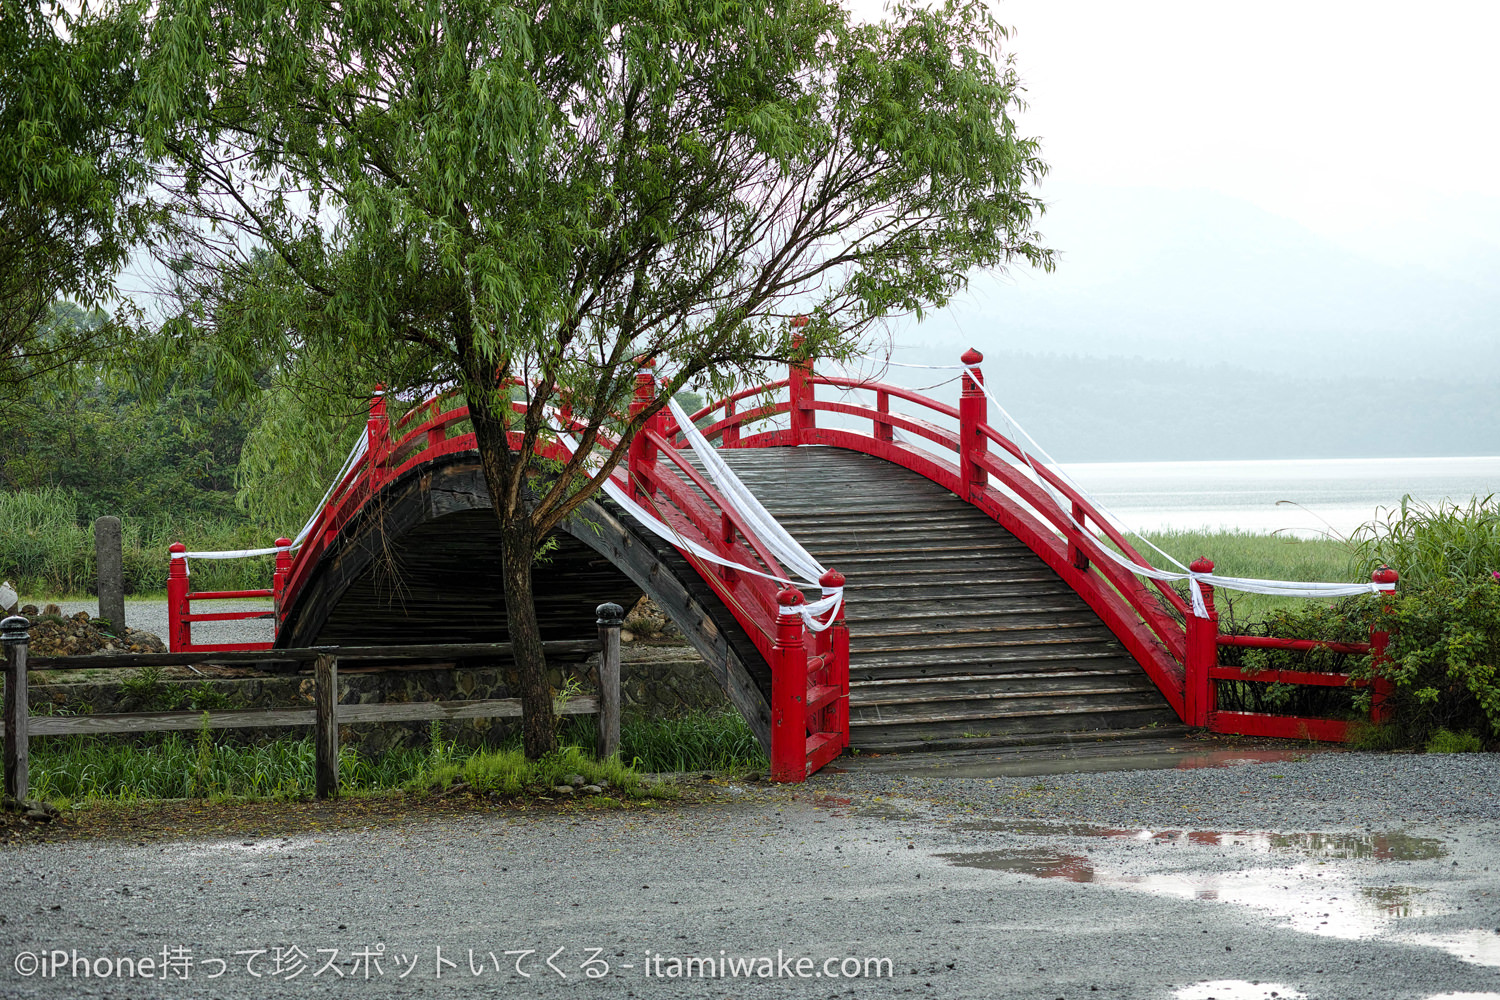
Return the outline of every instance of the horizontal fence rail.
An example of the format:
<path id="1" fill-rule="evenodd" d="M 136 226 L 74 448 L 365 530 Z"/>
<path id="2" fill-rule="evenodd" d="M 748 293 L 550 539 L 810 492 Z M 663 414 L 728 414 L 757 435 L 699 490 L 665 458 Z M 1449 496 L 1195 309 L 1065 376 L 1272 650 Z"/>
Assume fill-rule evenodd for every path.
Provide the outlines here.
<path id="1" fill-rule="evenodd" d="M 257 652 L 227 650 L 205 653 L 133 654 L 29 657 L 28 619 L 16 616 L 0 622 L 0 644 L 4 647 L 5 677 L 3 730 L 4 792 L 12 801 L 23 802 L 29 789 L 29 741 L 30 737 L 179 731 L 313 726 L 318 799 L 338 796 L 338 725 L 522 717 L 521 699 L 480 699 L 463 701 L 338 704 L 338 674 L 340 662 L 451 660 L 458 657 L 510 654 L 510 643 L 343 647 L 314 647 Z M 248 662 L 311 663 L 314 680 L 314 708 L 123 713 L 73 716 L 30 716 L 27 679 L 30 672 L 126 667 Z M 600 653 L 598 695 L 573 697 L 557 708 L 564 715 L 591 714 L 599 716 L 596 752 L 602 760 L 618 752 L 620 733 L 620 636 L 624 613 L 618 604 L 604 604 L 597 609 L 599 639 L 543 643 L 545 651 L 555 653 Z"/>

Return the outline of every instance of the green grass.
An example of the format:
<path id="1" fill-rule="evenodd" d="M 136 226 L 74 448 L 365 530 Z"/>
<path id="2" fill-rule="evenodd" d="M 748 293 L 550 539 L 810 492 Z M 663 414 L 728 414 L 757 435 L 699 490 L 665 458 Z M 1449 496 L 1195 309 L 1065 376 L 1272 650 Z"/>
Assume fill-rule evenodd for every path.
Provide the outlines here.
<path id="1" fill-rule="evenodd" d="M 1235 531 L 1168 531 L 1147 534 L 1151 541 L 1186 565 L 1203 556 L 1215 562 L 1215 573 L 1227 576 L 1307 582 L 1356 582 L 1369 580 L 1356 546 L 1348 542 L 1329 539 L 1306 539 L 1282 535 Z M 1222 617 L 1240 621 L 1255 619 L 1277 609 L 1306 607 L 1310 599 L 1281 597 L 1234 592 L 1219 588 L 1215 593 L 1216 605 Z M 1135 546 L 1157 566 L 1165 562 L 1159 555 L 1139 544 Z M 1330 603 L 1333 599 L 1312 599 L 1319 603 Z"/>
<path id="2" fill-rule="evenodd" d="M 1460 732 L 1456 733 L 1445 728 L 1438 728 L 1427 742 L 1425 749 L 1427 753 L 1476 753 L 1484 751 L 1483 744 L 1479 737 L 1469 732 Z"/>
<path id="3" fill-rule="evenodd" d="M 660 786 L 644 782 L 640 774 L 712 770 L 763 770 L 767 763 L 748 725 L 735 713 L 698 713 L 672 720 L 626 720 L 622 726 L 622 747 L 617 758 L 598 762 L 581 748 L 593 746 L 593 718 L 577 717 L 561 733 L 564 749 L 538 762 L 525 761 L 516 738 L 497 749 L 472 749 L 443 738 L 436 723 L 427 747 L 399 748 L 371 756 L 346 746 L 340 756 L 340 786 L 351 793 L 448 787 L 461 780 L 475 792 L 506 796 L 545 791 L 577 773 L 592 783 L 607 781 L 617 796 L 634 798 L 663 794 Z M 188 798 L 300 799 L 312 795 L 316 784 L 312 740 L 287 738 L 249 745 L 218 739 L 207 730 L 188 736 L 176 733 L 134 741 L 80 736 L 36 738 L 31 745 L 30 779 L 33 797 L 63 803 Z"/>
<path id="4" fill-rule="evenodd" d="M 50 487 L 24 491 L 0 491 L 0 580 L 9 580 L 26 599 L 36 603 L 94 593 L 97 579 L 92 524 L 78 520 L 79 498 L 72 490 Z M 244 521 L 123 518 L 123 557 L 126 594 L 164 591 L 168 573 L 168 545 L 182 540 L 190 550 L 265 548 L 274 542 Z M 191 565 L 195 589 L 258 589 L 270 587 L 273 557 L 195 562 Z"/>

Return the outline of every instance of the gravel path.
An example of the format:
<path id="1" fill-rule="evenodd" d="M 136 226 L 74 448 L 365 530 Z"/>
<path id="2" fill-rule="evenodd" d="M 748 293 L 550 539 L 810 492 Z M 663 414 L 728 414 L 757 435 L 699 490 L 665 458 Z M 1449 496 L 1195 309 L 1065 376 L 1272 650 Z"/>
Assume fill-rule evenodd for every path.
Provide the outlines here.
<path id="1" fill-rule="evenodd" d="M 1500 842 L 1490 759 L 1329 754 L 1228 768 L 989 779 L 910 777 L 870 772 L 821 775 L 795 788 L 692 780 L 716 795 L 704 804 L 605 813 L 480 810 L 455 818 L 408 818 L 354 832 L 287 830 L 283 836 L 199 841 L 41 845 L 9 850 L 11 876 L 0 883 L 0 996 L 242 997 L 291 996 L 887 997 L 1020 998 L 1423 1000 L 1456 993 L 1500 997 Z M 143 984 L 21 974 L 39 951 L 112 957 L 157 954 L 184 948 L 198 961 L 189 979 Z M 775 976 L 707 982 L 646 974 L 653 957 L 718 956 L 770 956 Z M 889 957 L 891 977 L 850 983 L 779 966 L 778 952 L 815 973 L 846 957 Z M 268 975 L 274 955 L 297 946 L 312 964 L 294 979 Z M 589 956 L 610 962 L 608 975 L 586 979 Z M 385 959 L 377 976 L 360 956 L 382 946 Z M 1252 831 L 1321 831 L 1322 836 L 1271 835 Z"/>

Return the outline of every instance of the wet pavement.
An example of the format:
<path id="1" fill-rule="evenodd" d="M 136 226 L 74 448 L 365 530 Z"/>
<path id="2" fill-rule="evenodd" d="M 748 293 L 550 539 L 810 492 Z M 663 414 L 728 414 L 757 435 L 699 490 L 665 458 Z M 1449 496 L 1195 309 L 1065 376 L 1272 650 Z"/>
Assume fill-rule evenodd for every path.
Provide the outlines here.
<path id="1" fill-rule="evenodd" d="M 448 996 L 1083 998 L 1360 1000 L 1500 997 L 1500 836 L 1489 760 L 1320 755 L 1187 771 L 1120 771 L 1062 778 L 910 781 L 853 772 L 817 777 L 798 789 L 715 781 L 709 803 L 605 813 L 478 812 L 458 819 L 413 819 L 361 832 L 167 843 L 41 845 L 9 850 L 0 893 L 0 995 L 145 997 Z M 1331 789 L 1320 802 L 1285 806 L 1287 787 Z M 1190 823 L 1121 822 L 1125 818 L 1187 813 L 1180 802 L 1196 802 Z M 138 975 L 146 957 L 171 961 L 166 979 Z M 1347 824 L 1307 826 L 1318 815 L 1349 815 Z M 106 975 L 77 976 L 80 960 Z M 1409 813 L 1411 822 L 1384 823 L 1390 813 Z"/>

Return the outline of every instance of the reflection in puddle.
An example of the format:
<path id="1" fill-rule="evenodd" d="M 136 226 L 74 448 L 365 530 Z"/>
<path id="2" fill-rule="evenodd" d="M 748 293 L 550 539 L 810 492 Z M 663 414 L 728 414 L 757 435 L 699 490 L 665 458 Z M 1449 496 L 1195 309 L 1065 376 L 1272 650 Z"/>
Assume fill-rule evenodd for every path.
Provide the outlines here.
<path id="1" fill-rule="evenodd" d="M 1341 882 L 1336 873 L 1320 872 L 1315 866 L 1304 863 L 1286 867 L 1220 872 L 1125 874 L 1103 868 L 1084 855 L 1032 850 L 999 850 L 939 855 L 953 865 L 1136 890 L 1176 898 L 1220 901 L 1257 909 L 1283 918 L 1285 926 L 1304 932 L 1343 938 L 1363 938 L 1379 933 L 1390 920 L 1447 912 L 1443 907 L 1423 899 L 1429 890 L 1411 886 L 1356 886 Z"/>
<path id="2" fill-rule="evenodd" d="M 1440 840 L 1416 837 L 1399 832 L 1377 833 L 1280 833 L 1261 831 L 1207 831 L 1116 829 L 1085 824 L 1056 824 L 1033 821 L 968 821 L 951 826 L 955 831 L 1008 833 L 1029 836 L 1083 836 L 1154 843 L 1214 847 L 1238 847 L 1259 853 L 1284 852 L 1324 859 L 1372 859 L 1386 861 L 1430 860 L 1445 857 L 1448 852 Z"/>
<path id="3" fill-rule="evenodd" d="M 1220 980 L 1201 982 L 1178 990 L 1173 996 L 1178 1000 L 1267 1000 L 1274 997 L 1283 1000 L 1305 1000 L 1306 994 L 1279 983 L 1254 983 L 1241 980 Z"/>
<path id="4" fill-rule="evenodd" d="M 1076 882 L 1094 882 L 1094 870 L 1086 856 L 1042 851 L 1012 851 L 998 850 L 985 852 L 945 854 L 939 856 L 958 866 L 1021 873 L 1043 878 L 1060 878 Z"/>

